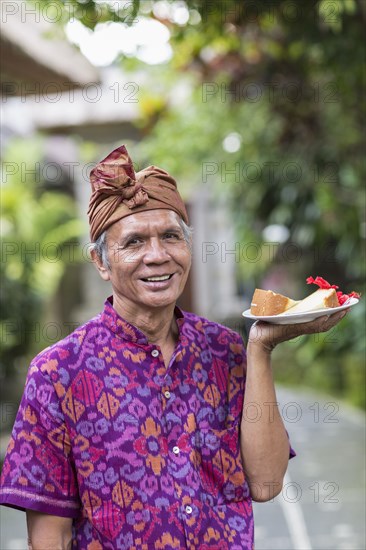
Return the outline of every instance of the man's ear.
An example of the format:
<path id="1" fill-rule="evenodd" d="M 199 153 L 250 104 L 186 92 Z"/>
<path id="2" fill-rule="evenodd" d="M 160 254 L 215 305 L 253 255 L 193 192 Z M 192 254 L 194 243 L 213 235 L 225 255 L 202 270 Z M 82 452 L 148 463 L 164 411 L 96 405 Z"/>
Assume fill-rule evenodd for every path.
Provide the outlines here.
<path id="1" fill-rule="evenodd" d="M 102 279 L 106 281 L 110 280 L 110 275 L 108 269 L 104 266 L 99 257 L 94 249 L 93 248 L 90 252 L 90 253 L 92 260 Z"/>

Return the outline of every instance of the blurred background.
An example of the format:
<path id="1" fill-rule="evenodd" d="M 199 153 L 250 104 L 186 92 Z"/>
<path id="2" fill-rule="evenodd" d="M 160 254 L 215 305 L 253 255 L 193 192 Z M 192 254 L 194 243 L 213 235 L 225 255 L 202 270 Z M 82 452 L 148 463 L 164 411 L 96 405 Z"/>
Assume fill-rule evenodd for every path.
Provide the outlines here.
<path id="1" fill-rule="evenodd" d="M 1 227 L 2 231 L 1 262 L 1 449 L 4 454 L 31 358 L 99 312 L 111 290 L 99 278 L 88 257 L 87 208 L 90 190 L 88 175 L 92 167 L 115 147 L 125 143 L 138 170 L 152 163 L 174 174 L 187 205 L 195 237 L 192 271 L 180 306 L 233 328 L 246 338 L 248 327 L 240 313 L 249 307 L 254 287 L 270 288 L 299 300 L 316 288 L 306 286 L 306 277 L 320 275 L 346 292 L 364 292 L 366 219 L 365 214 L 365 35 L 366 3 L 362 0 L 195 0 L 175 1 L 69 0 L 1 1 Z M 363 298 L 338 327 L 328 334 L 301 338 L 280 346 L 274 354 L 274 368 L 284 418 L 299 456 L 290 465 L 287 489 L 276 502 L 256 506 L 256 549 L 365 549 L 365 302 Z M 1 549 L 26 548 L 21 531 L 9 532 L 23 514 L 1 509 Z"/>

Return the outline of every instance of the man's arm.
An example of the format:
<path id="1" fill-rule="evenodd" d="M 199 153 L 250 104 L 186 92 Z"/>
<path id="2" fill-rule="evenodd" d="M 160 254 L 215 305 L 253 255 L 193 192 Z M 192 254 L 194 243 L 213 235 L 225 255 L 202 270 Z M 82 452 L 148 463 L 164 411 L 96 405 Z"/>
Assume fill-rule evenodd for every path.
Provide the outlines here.
<path id="1" fill-rule="evenodd" d="M 27 509 L 26 514 L 27 518 L 28 540 L 28 546 L 29 550 L 67 550 L 71 549 L 72 539 L 72 518 L 67 518 L 55 516 Z"/>
<path id="2" fill-rule="evenodd" d="M 308 323 L 293 325 L 271 325 L 267 323 L 257 323 L 251 328 L 247 349 L 247 362 L 246 385 L 241 426 L 240 442 L 243 465 L 249 485 L 253 501 L 268 501 L 280 493 L 289 458 L 289 442 L 283 422 L 276 403 L 276 396 L 271 367 L 271 352 L 278 343 L 291 339 L 303 334 L 309 334 L 325 332 L 335 326 L 346 313 L 340 312 L 327 317 L 323 317 Z"/>
<path id="3" fill-rule="evenodd" d="M 270 353 L 255 343 L 247 347 L 247 363 L 246 384 L 240 437 L 243 466 L 249 485 L 252 498 L 256 501 L 268 501 L 280 493 L 289 458 L 289 442 L 285 428 L 276 403 L 276 396 L 272 373 Z"/>

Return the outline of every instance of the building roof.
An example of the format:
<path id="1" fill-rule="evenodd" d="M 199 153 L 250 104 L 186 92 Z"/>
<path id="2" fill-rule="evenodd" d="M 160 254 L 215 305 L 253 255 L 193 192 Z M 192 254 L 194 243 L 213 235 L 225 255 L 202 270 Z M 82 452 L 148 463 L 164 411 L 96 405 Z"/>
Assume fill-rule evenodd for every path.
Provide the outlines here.
<path id="1" fill-rule="evenodd" d="M 57 22 L 51 22 L 41 15 L 37 16 L 33 6 L 29 7 L 25 0 L 1 1 L 0 36 L 0 57 L 1 65 L 0 88 L 2 95 L 11 96 L 27 95 L 31 93 L 40 95 L 45 89 L 49 92 L 54 91 L 61 91 L 80 88 L 91 82 L 99 82 L 99 76 L 98 71 L 76 48 L 60 37 L 54 38 L 50 33 L 57 28 Z M 62 36 L 62 27 L 59 27 L 60 33 Z"/>

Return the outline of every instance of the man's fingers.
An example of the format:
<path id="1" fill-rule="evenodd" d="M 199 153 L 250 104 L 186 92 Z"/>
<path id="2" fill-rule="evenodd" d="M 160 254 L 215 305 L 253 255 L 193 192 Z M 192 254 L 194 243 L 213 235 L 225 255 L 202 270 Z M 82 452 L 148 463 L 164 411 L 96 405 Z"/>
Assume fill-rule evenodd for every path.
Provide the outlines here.
<path id="1" fill-rule="evenodd" d="M 249 343 L 259 342 L 267 349 L 272 349 L 278 344 L 285 341 L 291 340 L 299 336 L 326 332 L 334 327 L 347 313 L 349 309 L 329 315 L 324 315 L 310 322 L 288 325 L 277 325 L 258 321 L 252 326 L 249 337 Z"/>
<path id="2" fill-rule="evenodd" d="M 321 317 L 309 324 L 309 329 L 310 329 L 308 333 L 325 332 L 331 329 L 338 324 L 343 317 L 347 314 L 348 310 L 343 311 L 339 312 L 333 314 Z"/>

